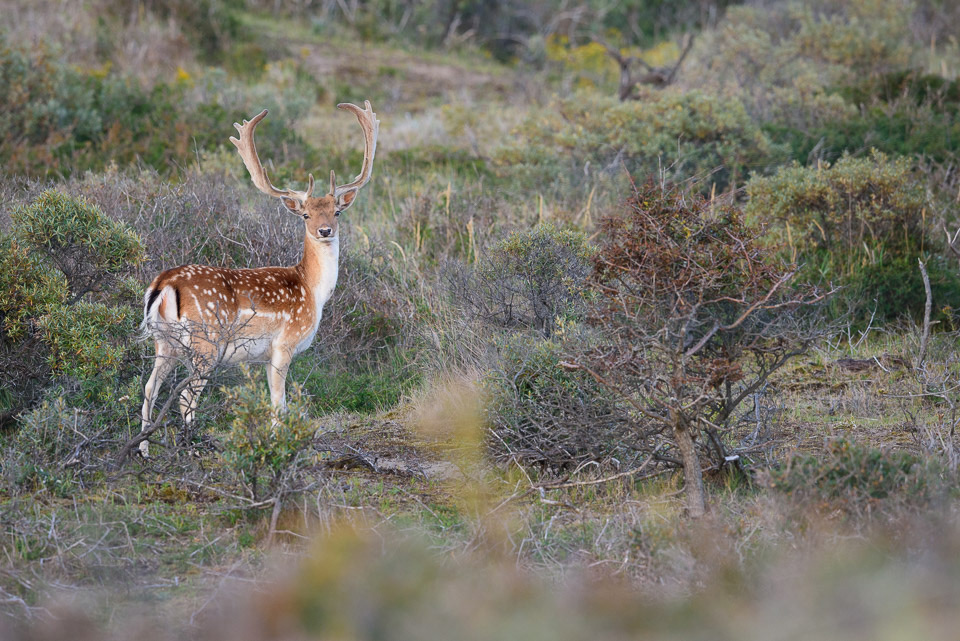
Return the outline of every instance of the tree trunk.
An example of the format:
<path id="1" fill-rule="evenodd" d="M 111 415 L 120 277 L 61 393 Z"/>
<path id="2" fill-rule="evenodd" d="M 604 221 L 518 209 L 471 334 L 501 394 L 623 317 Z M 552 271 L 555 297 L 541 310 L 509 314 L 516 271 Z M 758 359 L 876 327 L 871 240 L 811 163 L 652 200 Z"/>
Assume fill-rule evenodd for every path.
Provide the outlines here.
<path id="1" fill-rule="evenodd" d="M 705 500 L 701 467 L 692 436 L 687 426 L 681 423 L 681 419 L 677 418 L 674 422 L 673 429 L 675 440 L 680 451 L 684 472 L 684 483 L 689 517 L 698 518 L 705 514 Z"/>

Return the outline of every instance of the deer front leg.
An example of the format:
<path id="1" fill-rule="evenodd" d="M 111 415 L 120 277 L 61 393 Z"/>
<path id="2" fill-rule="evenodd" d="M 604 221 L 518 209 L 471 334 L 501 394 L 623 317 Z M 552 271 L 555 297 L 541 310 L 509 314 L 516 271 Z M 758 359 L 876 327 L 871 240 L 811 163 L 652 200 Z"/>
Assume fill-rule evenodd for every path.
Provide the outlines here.
<path id="1" fill-rule="evenodd" d="M 276 350 L 273 354 L 270 362 L 267 368 L 267 375 L 271 399 L 271 403 L 276 410 L 278 415 L 284 412 L 286 408 L 285 395 L 285 382 L 288 370 L 292 359 L 290 354 L 283 350 Z"/>

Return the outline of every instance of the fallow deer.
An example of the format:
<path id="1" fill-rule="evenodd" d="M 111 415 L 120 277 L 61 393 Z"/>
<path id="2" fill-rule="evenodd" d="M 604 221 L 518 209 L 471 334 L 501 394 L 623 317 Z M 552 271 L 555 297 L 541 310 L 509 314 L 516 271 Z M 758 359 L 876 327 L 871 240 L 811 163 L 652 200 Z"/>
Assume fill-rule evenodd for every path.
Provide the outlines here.
<path id="1" fill-rule="evenodd" d="M 240 138 L 232 138 L 255 186 L 263 193 L 280 199 L 286 209 L 304 219 L 305 235 L 302 261 L 294 266 L 251 269 L 230 269 L 186 264 L 160 273 L 147 288 L 144 301 L 144 328 L 155 340 L 156 362 L 144 390 L 140 452 L 147 457 L 152 408 L 160 386 L 182 360 L 192 368 L 196 381 L 181 392 L 180 409 L 186 424 L 192 423 L 199 396 L 213 367 L 243 362 L 267 362 L 270 395 L 273 406 L 280 412 L 285 408 L 285 380 L 292 358 L 312 345 L 324 307 L 337 283 L 339 252 L 338 216 L 353 203 L 360 189 L 370 180 L 376 148 L 379 123 L 368 100 L 363 108 L 344 102 L 337 106 L 355 113 L 366 139 L 361 172 L 352 183 L 337 186 L 331 170 L 329 192 L 321 197 L 313 197 L 314 178 L 310 174 L 307 191 L 278 190 L 269 182 L 254 145 L 254 130 L 267 114 L 266 110 L 242 124 L 234 123 Z"/>

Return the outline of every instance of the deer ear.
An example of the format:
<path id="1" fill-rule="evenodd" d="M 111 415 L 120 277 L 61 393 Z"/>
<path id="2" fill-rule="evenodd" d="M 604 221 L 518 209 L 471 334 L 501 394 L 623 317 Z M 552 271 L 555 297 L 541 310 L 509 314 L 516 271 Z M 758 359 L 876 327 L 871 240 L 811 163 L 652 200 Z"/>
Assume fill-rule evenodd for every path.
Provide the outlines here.
<path id="1" fill-rule="evenodd" d="M 337 198 L 337 209 L 340 211 L 347 209 L 354 201 L 360 189 L 358 188 L 346 191 Z"/>
<path id="2" fill-rule="evenodd" d="M 303 210 L 303 204 L 298 200 L 286 197 L 281 197 L 281 201 L 286 209 L 292 213 L 301 214 Z"/>

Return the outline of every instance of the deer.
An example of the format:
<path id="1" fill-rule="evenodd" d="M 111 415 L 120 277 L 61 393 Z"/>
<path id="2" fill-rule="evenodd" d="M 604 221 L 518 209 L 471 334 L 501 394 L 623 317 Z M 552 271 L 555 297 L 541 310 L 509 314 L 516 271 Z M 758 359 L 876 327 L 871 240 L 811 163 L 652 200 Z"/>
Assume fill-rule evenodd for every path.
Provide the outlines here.
<path id="1" fill-rule="evenodd" d="M 331 170 L 328 194 L 318 197 L 313 195 L 314 179 L 310 173 L 305 192 L 273 187 L 259 158 L 254 141 L 255 128 L 267 116 L 268 110 L 235 125 L 239 138 L 228 138 L 236 147 L 255 187 L 268 196 L 278 198 L 287 211 L 303 218 L 305 231 L 302 260 L 295 266 L 233 269 L 199 265 L 182 265 L 162 272 L 152 280 L 145 293 L 143 330 L 155 343 L 155 363 L 144 389 L 141 432 L 135 439 L 144 458 L 149 456 L 149 437 L 156 428 L 150 419 L 160 387 L 181 361 L 186 364 L 193 380 L 180 391 L 179 408 L 186 426 L 192 425 L 200 395 L 214 368 L 241 363 L 266 363 L 270 401 L 278 415 L 286 408 L 286 376 L 293 358 L 314 343 L 324 308 L 335 288 L 339 276 L 339 216 L 353 204 L 359 192 L 371 179 L 380 123 L 367 100 L 363 109 L 349 102 L 336 105 L 355 114 L 364 135 L 364 155 L 360 174 L 350 183 L 337 186 L 335 172 Z"/>

